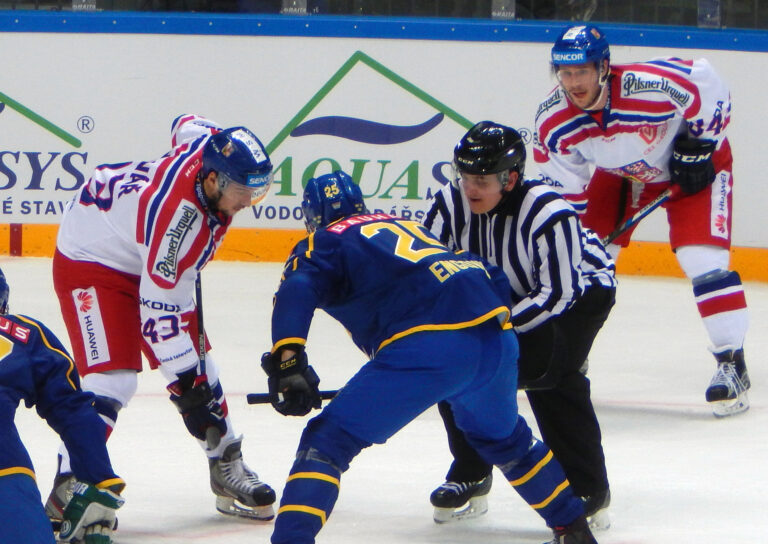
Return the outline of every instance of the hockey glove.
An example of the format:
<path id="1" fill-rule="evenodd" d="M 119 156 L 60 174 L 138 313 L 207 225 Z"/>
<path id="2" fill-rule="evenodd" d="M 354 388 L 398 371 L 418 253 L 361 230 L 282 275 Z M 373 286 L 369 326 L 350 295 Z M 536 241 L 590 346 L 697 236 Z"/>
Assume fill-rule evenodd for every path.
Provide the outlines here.
<path id="1" fill-rule="evenodd" d="M 206 431 L 211 427 L 217 428 L 223 436 L 226 432 L 225 411 L 221 404 L 216 401 L 205 374 L 197 375 L 195 368 L 178 375 L 178 380 L 166 387 L 171 394 L 170 399 L 176 406 L 181 415 L 188 430 L 195 438 L 206 442 Z"/>
<path id="2" fill-rule="evenodd" d="M 272 406 L 280 413 L 284 415 L 303 416 L 309 413 L 312 409 L 321 407 L 321 397 L 319 391 L 319 378 L 312 367 L 308 365 L 306 353 L 302 349 L 285 361 L 281 361 L 280 350 L 274 354 L 268 352 L 264 353 L 261 360 L 261 365 L 268 376 L 268 387 Z"/>
<path id="3" fill-rule="evenodd" d="M 58 537 L 58 542 L 71 543 L 98 544 L 112 544 L 112 530 L 116 523 L 116 510 L 123 505 L 124 500 L 119 494 L 125 485 L 120 484 L 108 489 L 101 489 L 83 482 L 77 481 L 74 486 L 72 498 L 65 509 Z"/>
<path id="4" fill-rule="evenodd" d="M 687 195 L 691 195 L 699 192 L 712 184 L 715 178 L 715 172 L 712 160 L 716 142 L 712 140 L 689 139 L 685 134 L 677 137 L 674 143 L 673 153 L 669 163 L 670 177 L 671 182 L 680 186 L 681 191 Z"/>

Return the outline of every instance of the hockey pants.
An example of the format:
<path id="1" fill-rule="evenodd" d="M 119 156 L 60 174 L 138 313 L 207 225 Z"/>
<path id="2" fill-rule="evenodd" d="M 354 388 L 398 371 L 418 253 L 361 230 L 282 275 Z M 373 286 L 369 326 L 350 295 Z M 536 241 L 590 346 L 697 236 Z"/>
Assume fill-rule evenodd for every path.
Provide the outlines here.
<path id="1" fill-rule="evenodd" d="M 548 372 L 550 383 L 526 392 L 543 440 L 551 449 L 562 466 L 576 495 L 589 496 L 609 488 L 599 424 L 592 405 L 589 379 L 580 371 L 587 358 L 595 337 L 605 321 L 615 301 L 615 289 L 592 286 L 569 311 L 545 323 L 533 330 L 519 335 L 521 374 L 527 374 L 532 383 L 540 383 L 534 378 Z M 438 406 L 448 434 L 449 447 L 454 459 L 445 479 L 452 481 L 478 481 L 488 475 L 492 468 L 469 443 L 454 421 L 454 415 L 448 403 L 442 402 Z"/>
<path id="2" fill-rule="evenodd" d="M 532 438 L 530 428 L 517 413 L 516 394 L 517 373 L 516 369 L 517 347 L 514 335 L 510 332 L 500 333 L 495 321 L 475 327 L 456 331 L 423 332 L 407 336 L 389 345 L 359 371 L 317 417 L 310 421 L 302 436 L 295 461 L 283 492 L 271 544 L 311 544 L 330 514 L 338 496 L 341 475 L 360 451 L 371 444 L 384 442 L 430 406 L 444 399 L 453 405 L 457 422 L 474 446 L 488 462 L 499 466 L 519 493 L 551 526 L 568 524 L 583 513 L 582 502 L 573 495 L 561 467 L 543 443 Z"/>

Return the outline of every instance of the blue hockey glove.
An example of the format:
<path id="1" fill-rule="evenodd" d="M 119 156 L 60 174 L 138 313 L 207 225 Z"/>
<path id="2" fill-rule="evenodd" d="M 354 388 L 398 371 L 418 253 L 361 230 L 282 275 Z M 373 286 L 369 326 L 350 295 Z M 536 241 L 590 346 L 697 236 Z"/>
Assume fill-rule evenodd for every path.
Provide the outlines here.
<path id="1" fill-rule="evenodd" d="M 714 182 L 715 172 L 712 160 L 716 145 L 716 141 L 703 139 L 689 139 L 686 134 L 677 137 L 674 143 L 673 153 L 669 163 L 670 177 L 671 183 L 679 185 L 683 193 L 690 195 L 700 192 Z"/>
<path id="2" fill-rule="evenodd" d="M 268 387 L 272 406 L 280 413 L 284 415 L 303 416 L 307 414 L 314 408 L 320 408 L 322 403 L 319 391 L 319 378 L 312 367 L 308 365 L 306 353 L 301 349 L 286 361 L 281 361 L 280 350 L 274 354 L 268 352 L 264 353 L 261 360 L 261 365 L 268 376 Z"/>
<path id="3" fill-rule="evenodd" d="M 226 433 L 225 411 L 221 405 L 216 401 L 205 374 L 197 375 L 195 368 L 178 375 L 178 380 L 166 387 L 171 394 L 170 399 L 176 406 L 182 417 L 187 428 L 192 435 L 199 440 L 206 441 L 206 433 L 210 427 L 216 427 L 222 435 Z"/>
<path id="4" fill-rule="evenodd" d="M 58 537 L 58 542 L 71 543 L 98 544 L 112 544 L 111 536 L 113 528 L 116 524 L 116 510 L 123 505 L 124 500 L 119 494 L 125 484 L 119 484 L 108 489 L 101 489 L 83 482 L 77 481 L 74 486 L 72 498 L 65 509 Z"/>

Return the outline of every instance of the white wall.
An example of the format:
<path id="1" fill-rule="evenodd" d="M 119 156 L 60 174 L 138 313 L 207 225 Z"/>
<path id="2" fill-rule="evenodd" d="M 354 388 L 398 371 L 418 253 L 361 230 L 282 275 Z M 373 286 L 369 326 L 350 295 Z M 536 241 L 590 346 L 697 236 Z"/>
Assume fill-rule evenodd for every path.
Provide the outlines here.
<path id="1" fill-rule="evenodd" d="M 268 145 L 358 50 L 385 67 L 379 71 L 360 61 L 304 117 L 343 116 L 402 126 L 422 124 L 435 115 L 440 104 L 468 123 L 488 118 L 531 132 L 536 105 L 555 83 L 548 70 L 548 43 L 423 41 L 419 40 L 128 34 L 0 33 L 0 50 L 4 51 L 1 92 L 81 141 L 71 144 L 31 120 L 9 102 L 0 113 L 0 209 L 3 222 L 58 223 L 61 205 L 72 196 L 70 190 L 99 163 L 154 159 L 170 149 L 169 126 L 175 115 L 191 112 L 203 114 L 227 126 L 247 125 Z M 293 170 L 289 180 L 285 167 L 276 176 L 300 194 L 302 176 L 315 160 L 332 157 L 347 172 L 366 161 L 361 183 L 371 206 L 388 212 L 423 211 L 428 205 L 426 197 L 440 186 L 433 177 L 433 166 L 451 159 L 452 149 L 466 129 L 447 115 L 438 126 L 417 139 L 394 145 L 379 145 L 320 135 L 286 138 L 271 154 L 276 166 L 289 157 Z M 730 133 L 735 159 L 734 245 L 768 247 L 768 217 L 762 175 L 767 150 L 762 135 L 766 122 L 764 90 L 768 88 L 768 54 L 613 46 L 613 62 L 643 61 L 655 56 L 707 57 L 731 86 L 734 105 Z M 240 213 L 236 226 L 302 228 L 296 212 L 299 196 L 281 196 L 278 185 L 256 214 Z M 634 239 L 666 241 L 664 213 L 656 211 L 639 229 Z M 78 122 L 88 117 L 91 132 L 80 132 Z M 331 168 L 327 160 L 312 172 L 325 173 Z M 406 199 L 408 182 L 414 199 Z M 529 160 L 529 174 L 536 166 Z"/>

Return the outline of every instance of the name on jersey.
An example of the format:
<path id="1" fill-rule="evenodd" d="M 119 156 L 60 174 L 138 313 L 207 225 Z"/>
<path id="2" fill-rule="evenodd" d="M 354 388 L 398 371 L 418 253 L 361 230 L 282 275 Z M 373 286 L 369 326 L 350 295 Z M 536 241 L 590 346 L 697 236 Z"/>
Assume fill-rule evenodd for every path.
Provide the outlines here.
<path id="1" fill-rule="evenodd" d="M 353 226 L 373 221 L 378 221 L 392 219 L 392 216 L 385 214 L 365 214 L 351 217 L 327 227 L 327 231 L 340 234 L 350 227 Z"/>
<path id="2" fill-rule="evenodd" d="M 14 339 L 26 344 L 28 342 L 31 330 L 20 325 L 4 317 L 0 316 L 0 332 Z"/>
<path id="3" fill-rule="evenodd" d="M 561 102 L 562 96 L 560 90 L 561 89 L 557 89 L 554 94 L 549 97 L 543 102 L 539 104 L 535 117 L 537 120 L 539 116 L 547 111 L 557 104 Z"/>
<path id="4" fill-rule="evenodd" d="M 473 260 L 469 261 L 459 260 L 441 260 L 431 264 L 429 268 L 435 277 L 442 283 L 454 275 L 464 270 L 471 269 L 480 269 L 487 273 L 482 262 Z"/>
<path id="5" fill-rule="evenodd" d="M 624 92 L 624 96 L 648 92 L 659 92 L 667 95 L 674 102 L 682 106 L 687 105 L 691 100 L 691 94 L 676 87 L 667 79 L 645 79 L 634 73 L 630 72 L 624 75 L 622 86 Z"/>
<path id="6" fill-rule="evenodd" d="M 185 238 L 192 228 L 198 216 L 197 209 L 189 204 L 184 204 L 181 209 L 181 214 L 176 221 L 175 225 L 165 232 L 162 246 L 165 250 L 158 253 L 165 253 L 155 265 L 154 270 L 160 273 L 164 278 L 176 278 L 179 252 Z"/>

